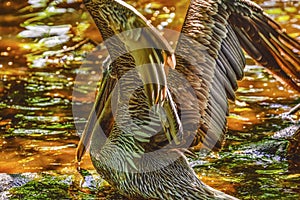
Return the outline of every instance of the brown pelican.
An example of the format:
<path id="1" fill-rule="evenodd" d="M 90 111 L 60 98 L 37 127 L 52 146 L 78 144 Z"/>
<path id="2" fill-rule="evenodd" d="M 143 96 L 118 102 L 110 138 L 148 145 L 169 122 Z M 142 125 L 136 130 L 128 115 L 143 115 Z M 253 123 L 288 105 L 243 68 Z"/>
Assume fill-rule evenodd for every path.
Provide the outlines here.
<path id="1" fill-rule="evenodd" d="M 226 116 L 228 112 L 228 99 L 234 100 L 238 80 L 242 78 L 245 61 L 242 48 L 258 62 L 284 81 L 295 90 L 300 91 L 299 84 L 300 75 L 299 70 L 299 43 L 282 31 L 276 22 L 269 18 L 258 5 L 248 0 L 191 0 L 176 49 L 175 55 L 168 43 L 148 21 L 131 6 L 120 0 L 84 0 L 84 4 L 90 13 L 101 33 L 109 52 L 111 61 L 104 74 L 94 106 L 78 146 L 76 158 L 79 163 L 90 141 L 90 153 L 93 164 L 99 174 L 122 194 L 130 198 L 147 199 L 236 199 L 201 183 L 185 157 L 202 148 L 215 149 L 221 148 L 226 130 Z"/>

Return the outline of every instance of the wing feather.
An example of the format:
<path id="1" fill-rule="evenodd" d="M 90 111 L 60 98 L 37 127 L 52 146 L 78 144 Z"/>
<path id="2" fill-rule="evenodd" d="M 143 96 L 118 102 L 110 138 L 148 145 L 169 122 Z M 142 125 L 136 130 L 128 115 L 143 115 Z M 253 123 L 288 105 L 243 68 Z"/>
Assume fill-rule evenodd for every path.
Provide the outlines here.
<path id="1" fill-rule="evenodd" d="M 246 52 L 267 69 L 277 78 L 287 85 L 299 92 L 300 92 L 300 43 L 286 34 L 275 21 L 270 18 L 258 5 L 248 0 L 238 0 L 230 1 L 226 0 L 224 1 L 228 6 L 228 10 L 231 14 L 229 21 L 238 37 L 242 46 Z"/>
<path id="2" fill-rule="evenodd" d="M 245 58 L 241 47 L 258 62 L 280 78 L 291 87 L 298 91 L 300 90 L 299 81 L 300 74 L 299 59 L 299 43 L 282 31 L 279 25 L 267 16 L 259 6 L 248 0 L 191 0 L 185 21 L 182 28 L 182 33 L 189 37 L 190 40 L 197 41 L 201 47 L 199 51 L 193 46 L 198 45 L 181 38 L 178 44 L 176 52 L 185 56 L 177 57 L 177 71 L 202 72 L 192 74 L 198 77 L 189 80 L 190 73 L 183 73 L 189 81 L 197 96 L 198 100 L 196 104 L 201 119 L 195 118 L 199 122 L 195 137 L 191 147 L 196 150 L 203 146 L 210 148 L 219 149 L 222 143 L 226 129 L 226 117 L 228 114 L 228 100 L 234 100 L 237 87 L 237 81 L 243 77 L 243 71 L 245 64 Z M 182 98 L 186 100 L 190 94 L 182 94 Z M 190 120 L 188 124 L 196 124 L 196 121 L 192 122 Z M 201 61 L 194 61 L 201 56 Z M 183 113 L 191 113 L 193 112 L 180 111 Z M 189 61 L 184 62 L 180 59 L 185 59 Z M 190 109 L 195 109 L 195 107 L 190 107 Z M 190 58 L 193 55 L 195 59 Z"/>
<path id="3" fill-rule="evenodd" d="M 185 68 L 194 69 L 190 71 L 200 71 L 203 73 L 196 73 L 197 77 L 190 83 L 197 96 L 198 100 L 195 104 L 199 106 L 198 108 L 193 107 L 189 109 L 196 109 L 200 115 L 200 120 L 196 118 L 193 120 L 199 120 L 190 123 L 198 124 L 198 128 L 192 146 L 194 151 L 203 146 L 212 149 L 219 149 L 222 145 L 222 143 L 226 129 L 226 117 L 228 113 L 228 99 L 234 100 L 235 96 L 234 92 L 237 88 L 237 80 L 242 78 L 243 74 L 243 70 L 245 63 L 244 56 L 234 32 L 228 24 L 229 15 L 226 10 L 227 6 L 220 1 L 210 0 L 206 1 L 202 0 L 192 0 L 189 7 L 182 31 L 190 40 L 181 38 L 176 49 L 176 54 L 183 54 L 185 58 L 190 61 L 191 54 L 196 60 L 199 56 L 205 58 L 202 62 L 198 61 L 192 62 L 182 62 L 183 57 L 178 57 L 176 69 L 181 73 Z M 197 48 L 191 48 L 191 41 L 198 41 L 194 46 L 198 45 L 202 46 L 201 50 L 197 52 Z M 187 101 L 189 94 L 182 94 Z M 184 74 L 189 81 L 190 73 Z"/>

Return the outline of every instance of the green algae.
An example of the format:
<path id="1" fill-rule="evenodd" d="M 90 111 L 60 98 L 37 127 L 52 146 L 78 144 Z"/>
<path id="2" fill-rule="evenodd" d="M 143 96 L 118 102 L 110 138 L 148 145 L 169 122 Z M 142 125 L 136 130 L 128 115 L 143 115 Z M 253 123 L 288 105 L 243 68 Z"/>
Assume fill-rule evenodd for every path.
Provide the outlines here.
<path id="1" fill-rule="evenodd" d="M 68 191 L 69 187 L 67 183 L 63 182 L 60 178 L 47 175 L 40 179 L 30 181 L 22 186 L 13 188 L 10 191 L 11 196 L 10 199 L 13 200 L 25 199 L 28 200 L 42 200 L 40 199 L 46 200 L 59 199 L 63 200 L 68 199 L 72 199 Z"/>

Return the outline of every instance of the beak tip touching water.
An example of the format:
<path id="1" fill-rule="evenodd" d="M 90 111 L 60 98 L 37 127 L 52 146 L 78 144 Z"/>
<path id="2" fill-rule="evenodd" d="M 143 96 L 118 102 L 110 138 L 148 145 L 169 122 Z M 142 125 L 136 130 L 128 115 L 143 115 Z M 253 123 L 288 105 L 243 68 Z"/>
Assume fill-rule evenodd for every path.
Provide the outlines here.
<path id="1" fill-rule="evenodd" d="M 81 141 L 80 141 L 77 147 L 76 151 L 75 162 L 78 164 L 80 164 L 81 161 L 83 156 L 86 151 L 86 147 L 83 145 Z"/>

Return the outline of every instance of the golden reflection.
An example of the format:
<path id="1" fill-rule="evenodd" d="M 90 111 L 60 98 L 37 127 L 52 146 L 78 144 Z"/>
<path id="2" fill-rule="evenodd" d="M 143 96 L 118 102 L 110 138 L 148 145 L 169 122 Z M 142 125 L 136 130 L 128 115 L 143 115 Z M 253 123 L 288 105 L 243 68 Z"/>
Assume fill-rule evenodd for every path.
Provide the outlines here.
<path id="1" fill-rule="evenodd" d="M 268 76 L 265 71 L 260 68 L 255 66 L 254 71 L 249 70 L 246 74 L 245 80 L 239 83 L 238 97 L 236 103 L 231 105 L 231 114 L 228 119 L 230 130 L 243 130 L 247 127 L 254 125 L 263 123 L 267 114 L 279 114 L 288 110 L 289 107 L 274 110 L 262 111 L 251 107 L 252 102 L 262 102 L 266 101 L 271 103 L 277 100 L 281 100 L 294 99 L 298 98 L 298 94 L 291 90 L 285 88 L 272 78 L 265 78 Z M 184 17 L 187 4 L 182 1 L 172 3 L 164 1 L 160 3 L 154 2 L 149 3 L 147 0 L 137 2 L 129 1 L 128 2 L 136 5 L 140 11 L 144 13 L 160 30 L 165 27 L 180 30 Z M 26 30 L 15 31 L 15 35 L 32 36 L 29 34 L 39 34 L 54 35 L 59 32 L 63 32 L 63 34 L 69 34 L 71 30 L 80 35 L 84 30 L 92 33 L 88 35 L 98 35 L 97 30 L 83 22 L 75 20 L 73 25 L 69 24 L 67 19 L 64 19 L 68 22 L 63 25 L 53 26 L 47 26 L 43 25 L 39 27 L 46 27 L 46 29 L 38 29 L 39 26 L 30 26 L 34 21 L 27 20 Z M 266 12 L 274 17 L 280 23 L 295 37 L 299 36 L 299 27 L 295 25 L 299 20 L 298 3 L 295 8 L 292 4 L 286 7 L 284 3 L 278 2 L 280 7 L 270 7 L 267 2 L 263 2 L 267 9 Z M 36 62 L 36 67 L 41 67 L 51 64 L 55 66 L 63 61 L 58 58 L 42 58 L 38 53 L 25 55 L 27 50 L 33 52 L 38 51 L 42 52 L 44 45 L 48 41 L 41 42 L 37 42 L 33 40 L 23 40 L 19 38 L 17 44 L 20 48 L 16 54 L 23 54 L 28 57 L 27 63 L 23 63 L 24 66 L 28 65 L 34 67 L 31 63 Z M 11 45 L 11 41 L 3 43 L 5 51 L 1 51 L 1 56 L 12 58 L 6 63 L 10 68 L 1 63 L 0 68 L 5 68 L 5 71 L 1 71 L 1 91 L 5 90 L 3 83 L 10 87 L 10 83 L 5 83 L 10 80 L 18 80 L 18 83 L 22 84 L 17 76 L 20 75 L 29 76 L 25 72 L 11 68 L 15 63 L 13 62 L 13 54 L 9 54 L 16 45 Z M 52 90 L 65 89 L 61 86 L 53 85 L 49 87 L 39 86 L 37 91 L 41 91 L 48 87 L 48 91 L 44 94 L 53 98 L 58 97 L 64 98 L 67 96 L 60 92 L 52 92 Z M 46 76 L 53 79 L 58 78 L 54 75 L 60 75 L 63 71 L 57 69 L 54 73 L 50 73 Z M 64 84 L 68 86 L 73 86 L 74 77 L 66 77 L 67 82 Z M 71 12 L 75 12 L 73 9 L 66 8 L 55 10 L 62 13 Z M 70 46 L 63 42 L 62 49 L 66 50 Z M 44 76 L 40 76 L 37 80 L 46 81 Z M 7 120 L 1 120 L 2 125 L 7 124 Z M 54 7 L 52 10 L 48 8 L 47 12 L 55 12 Z M 6 2 L 6 6 L 12 6 L 11 2 Z M 14 108 L 21 108 L 24 106 L 15 105 Z M 36 31 L 28 32 L 32 30 L 41 30 L 42 33 Z M 103 59 L 103 55 L 98 55 L 99 59 Z M 1 39 L 5 36 L 5 40 L 8 37 L 2 34 Z M 73 64 L 68 59 L 68 65 Z M 28 80 L 28 77 L 24 77 L 23 80 Z M 77 13 L 83 13 L 80 9 Z M 89 17 L 89 23 L 93 23 Z M 59 39 L 59 43 L 65 40 Z M 31 16 L 38 16 L 36 13 Z M 43 31 L 47 29 L 47 34 Z M 45 18 L 39 18 L 40 21 Z M 51 45 L 53 41 L 49 41 Z M 56 46 L 56 41 L 53 42 Z M 255 71 L 257 67 L 259 70 Z"/>

